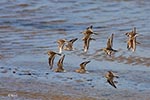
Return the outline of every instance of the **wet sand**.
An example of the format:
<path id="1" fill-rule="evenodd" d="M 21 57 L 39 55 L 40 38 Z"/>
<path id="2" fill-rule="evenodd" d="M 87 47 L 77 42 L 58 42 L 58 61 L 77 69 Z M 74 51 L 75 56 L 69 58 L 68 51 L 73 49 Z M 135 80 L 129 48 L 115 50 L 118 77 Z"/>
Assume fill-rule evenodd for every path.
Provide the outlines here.
<path id="1" fill-rule="evenodd" d="M 121 89 L 115 90 L 117 89 L 101 87 L 97 88 L 96 87 L 74 86 L 68 84 L 50 83 L 44 83 L 34 80 L 22 80 L 5 77 L 6 78 L 1 78 L 1 86 L 3 86 L 3 88 L 0 88 L 0 96 L 1 100 L 42 100 L 149 100 L 150 98 L 149 94 L 150 92 L 148 90 L 147 92 L 145 91 L 138 92 L 133 90 Z M 66 91 L 69 91 L 67 94 Z M 93 94 L 93 96 L 90 95 Z"/>
<path id="2" fill-rule="evenodd" d="M 149 92 L 150 94 L 149 86 L 150 78 L 146 76 L 150 75 L 149 71 L 143 71 L 139 70 L 135 71 L 128 70 L 115 71 L 119 77 L 119 79 L 115 79 L 119 82 L 115 85 L 117 85 L 117 89 L 116 89 L 107 83 L 105 77 L 104 79 L 104 75 L 107 70 L 108 69 L 102 70 L 89 70 L 89 73 L 85 74 L 79 74 L 72 71 L 73 72 L 70 71 L 63 73 L 46 72 L 38 73 L 34 71 L 30 70 L 27 71 L 19 69 L 11 69 L 13 68 L 6 69 L 1 67 L 1 69 L 5 69 L 6 71 L 5 72 L 1 70 L 0 85 L 0 99 L 9 100 L 24 100 L 22 99 L 29 100 L 81 100 L 132 100 L 149 100 L 150 98 Z"/>

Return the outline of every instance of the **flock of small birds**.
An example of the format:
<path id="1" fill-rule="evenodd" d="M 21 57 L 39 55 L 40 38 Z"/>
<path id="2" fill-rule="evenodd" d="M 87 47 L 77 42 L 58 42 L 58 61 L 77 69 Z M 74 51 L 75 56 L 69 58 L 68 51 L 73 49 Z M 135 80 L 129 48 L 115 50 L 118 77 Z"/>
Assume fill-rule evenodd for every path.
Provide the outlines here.
<path id="1" fill-rule="evenodd" d="M 51 70 L 53 67 L 54 59 L 56 55 L 57 55 L 61 56 L 64 49 L 65 50 L 70 51 L 74 50 L 73 43 L 74 45 L 74 42 L 78 40 L 78 38 L 74 38 L 70 40 L 69 41 L 65 39 L 61 39 L 57 40 L 59 53 L 55 52 L 56 51 L 49 50 L 47 53 L 49 57 L 49 64 Z M 92 39 L 92 34 L 98 34 L 93 31 L 93 27 L 92 25 L 88 27 L 86 27 L 88 28 L 81 33 L 84 35 L 82 39 L 83 43 L 83 52 L 87 52 L 89 48 L 90 44 L 91 39 L 92 40 L 96 40 L 93 38 Z M 135 26 L 131 32 L 128 32 L 124 34 L 127 35 L 128 39 L 127 42 L 127 49 L 133 51 L 133 53 L 136 49 L 136 44 L 138 44 L 140 43 L 136 41 L 136 37 L 138 36 L 138 33 L 136 33 L 136 28 Z M 107 47 L 100 49 L 106 53 L 106 55 L 112 56 L 111 55 L 114 53 L 118 51 L 112 48 L 113 46 L 113 40 L 114 34 L 110 34 L 112 35 L 107 39 L 107 46 L 105 46 Z M 109 71 L 105 74 L 105 78 L 107 79 L 107 82 L 115 88 L 117 88 L 115 84 L 116 83 L 118 82 L 114 81 L 115 76 L 117 78 L 119 77 L 112 72 L 113 71 Z M 63 63 L 65 56 L 65 54 L 63 54 L 63 55 L 59 60 L 57 64 L 57 68 L 53 71 L 58 72 L 66 72 L 63 67 Z M 87 72 L 86 68 L 85 68 L 88 63 L 90 63 L 90 61 L 85 61 L 80 64 L 80 68 L 75 70 L 75 72 L 80 73 L 87 73 Z"/>

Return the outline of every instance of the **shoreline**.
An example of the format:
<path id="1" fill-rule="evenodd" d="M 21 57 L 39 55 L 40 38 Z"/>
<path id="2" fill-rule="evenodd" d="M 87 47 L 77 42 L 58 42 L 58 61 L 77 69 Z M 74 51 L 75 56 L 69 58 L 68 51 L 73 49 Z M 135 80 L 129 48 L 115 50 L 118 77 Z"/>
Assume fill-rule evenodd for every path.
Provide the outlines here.
<path id="1" fill-rule="evenodd" d="M 148 90 L 143 90 L 139 91 L 132 89 L 122 89 L 118 87 L 117 89 L 114 88 L 108 85 L 108 87 L 105 87 L 101 85 L 99 86 L 93 86 L 95 87 L 84 85 L 85 83 L 80 80 L 76 81 L 76 83 L 71 84 L 71 82 L 68 83 L 66 82 L 61 83 L 57 82 L 47 82 L 34 79 L 25 79 L 10 77 L 0 77 L 1 82 L 0 83 L 0 98 L 3 99 L 9 99 L 11 98 L 19 100 L 23 99 L 34 100 L 77 100 L 130 100 L 128 99 L 137 100 L 149 100 L 150 98 L 150 94 L 149 96 L 150 91 Z"/>

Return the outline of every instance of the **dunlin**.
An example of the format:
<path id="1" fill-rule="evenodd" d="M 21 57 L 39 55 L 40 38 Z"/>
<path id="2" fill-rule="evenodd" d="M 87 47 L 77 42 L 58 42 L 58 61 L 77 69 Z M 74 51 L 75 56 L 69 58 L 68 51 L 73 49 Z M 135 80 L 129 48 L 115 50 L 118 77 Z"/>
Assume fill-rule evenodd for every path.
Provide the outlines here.
<path id="1" fill-rule="evenodd" d="M 132 50 L 134 52 L 136 49 L 136 42 L 137 44 L 136 40 L 137 34 L 135 36 L 131 37 L 130 36 L 127 42 L 127 48 L 128 50 Z"/>
<path id="2" fill-rule="evenodd" d="M 128 50 L 132 50 L 134 52 L 136 49 L 136 44 L 140 44 L 140 43 L 136 41 L 136 37 L 139 35 L 136 31 L 136 27 L 135 26 L 131 32 L 127 32 L 126 35 L 128 36 L 127 47 Z"/>
<path id="3" fill-rule="evenodd" d="M 49 50 L 47 53 L 49 56 L 49 63 L 50 69 L 52 69 L 55 56 L 58 55 L 62 55 L 53 51 Z"/>
<path id="4" fill-rule="evenodd" d="M 118 78 L 119 77 L 115 75 L 112 71 L 108 71 L 105 75 L 106 78 L 108 83 L 114 87 L 115 88 L 117 88 L 114 81 L 114 77 Z"/>
<path id="5" fill-rule="evenodd" d="M 87 52 L 89 48 L 90 42 L 91 40 L 95 40 L 96 39 L 89 37 L 91 36 L 86 35 L 88 36 L 84 37 L 83 42 L 84 40 L 83 48 L 84 52 Z"/>
<path id="6" fill-rule="evenodd" d="M 89 26 L 86 30 L 82 32 L 84 35 L 82 39 L 84 41 L 84 45 L 83 46 L 84 52 L 87 52 L 89 48 L 90 40 L 96 40 L 90 36 L 93 34 L 97 34 L 93 32 L 93 26 L 91 26 L 93 25 Z"/>
<path id="7" fill-rule="evenodd" d="M 84 61 L 86 62 L 82 62 L 80 65 L 80 68 L 76 70 L 75 71 L 75 72 L 80 73 L 86 73 L 86 68 L 85 70 L 86 65 L 91 61 Z"/>
<path id="8" fill-rule="evenodd" d="M 75 39 L 72 39 L 68 41 L 65 42 L 68 44 L 65 45 L 64 50 L 66 50 L 70 51 L 74 50 L 73 43 L 77 40 L 79 39 L 77 38 L 73 38 Z"/>
<path id="9" fill-rule="evenodd" d="M 111 55 L 113 52 L 117 52 L 117 50 L 115 50 L 112 48 L 113 44 L 113 38 L 114 34 L 110 34 L 112 35 L 108 38 L 107 43 L 107 47 L 102 49 L 105 53 L 111 56 Z"/>
<path id="10" fill-rule="evenodd" d="M 59 60 L 57 64 L 58 67 L 55 69 L 55 72 L 65 72 L 65 71 L 63 67 L 63 63 L 65 56 L 64 54 Z"/>
<path id="11" fill-rule="evenodd" d="M 65 39 L 61 39 L 57 40 L 58 45 L 59 53 L 62 53 L 63 48 L 65 44 L 66 39 L 65 41 Z"/>

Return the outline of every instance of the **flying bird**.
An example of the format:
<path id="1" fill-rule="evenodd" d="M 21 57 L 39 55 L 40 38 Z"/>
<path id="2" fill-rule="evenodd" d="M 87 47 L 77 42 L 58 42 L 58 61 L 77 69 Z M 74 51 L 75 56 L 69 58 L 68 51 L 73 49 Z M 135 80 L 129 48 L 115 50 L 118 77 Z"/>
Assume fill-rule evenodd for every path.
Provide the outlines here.
<path id="1" fill-rule="evenodd" d="M 73 38 L 75 39 L 72 39 L 68 41 L 65 42 L 68 44 L 65 45 L 64 50 L 70 51 L 74 50 L 73 43 L 77 40 L 79 39 L 77 38 Z"/>
<path id="2" fill-rule="evenodd" d="M 49 57 L 49 65 L 51 70 L 53 68 L 53 64 L 55 56 L 58 55 L 60 56 L 62 54 L 57 53 L 53 51 L 49 50 L 47 53 Z"/>
<path id="3" fill-rule="evenodd" d="M 114 81 L 114 77 L 119 78 L 119 77 L 115 75 L 112 71 L 108 71 L 105 75 L 106 78 L 108 83 L 114 87 L 115 88 L 117 88 Z"/>
<path id="4" fill-rule="evenodd" d="M 139 35 L 136 31 L 136 27 L 135 26 L 131 32 L 124 33 L 128 36 L 127 47 L 128 48 L 126 49 L 131 50 L 134 52 L 136 49 L 136 44 L 140 44 L 140 43 L 136 41 L 136 37 Z"/>
<path id="5" fill-rule="evenodd" d="M 117 52 L 117 50 L 115 50 L 112 48 L 113 44 L 113 38 L 114 34 L 110 34 L 112 35 L 108 38 L 107 43 L 107 47 L 102 49 L 105 53 L 111 56 L 111 55 L 113 52 Z"/>
<path id="6" fill-rule="evenodd" d="M 137 34 L 135 36 L 131 37 L 130 36 L 127 42 L 127 48 L 128 50 L 132 50 L 134 52 L 136 49 L 136 42 L 137 44 L 136 40 Z"/>
<path id="7" fill-rule="evenodd" d="M 135 35 L 139 33 L 136 33 L 136 28 L 135 26 L 131 32 L 124 33 L 129 37 L 130 37 L 130 38 L 135 36 Z"/>
<path id="8" fill-rule="evenodd" d="M 85 29 L 82 33 L 85 35 L 90 35 L 94 33 L 93 30 L 93 26 L 92 25 L 88 27 L 87 26 L 86 31 Z"/>
<path id="9" fill-rule="evenodd" d="M 84 52 L 87 52 L 89 48 L 89 45 L 91 40 L 96 40 L 90 36 L 93 34 L 97 34 L 93 32 L 93 26 L 92 25 L 88 27 L 87 28 L 86 30 L 82 32 L 84 35 L 82 39 L 84 41 L 83 48 Z"/>
<path id="10" fill-rule="evenodd" d="M 89 37 L 93 34 L 97 35 L 98 34 L 93 31 L 93 26 L 92 25 L 87 28 L 87 29 L 82 32 L 84 34 L 84 38 L 83 36 L 82 40 L 87 37 Z"/>
<path id="11" fill-rule="evenodd" d="M 58 67 L 55 69 L 55 72 L 65 72 L 65 71 L 63 67 L 63 63 L 65 56 L 64 54 L 59 60 L 57 64 Z"/>
<path id="12" fill-rule="evenodd" d="M 86 35 L 88 36 L 84 37 L 83 42 L 84 40 L 83 48 L 84 52 L 87 52 L 89 48 L 90 42 L 91 40 L 95 40 L 96 39 L 89 37 L 91 36 Z"/>
<path id="13" fill-rule="evenodd" d="M 80 65 L 80 68 L 76 70 L 75 71 L 75 72 L 80 73 L 86 73 L 86 69 L 85 68 L 88 63 L 90 63 L 90 61 L 84 61 L 86 62 L 82 62 Z"/>
<path id="14" fill-rule="evenodd" d="M 60 39 L 58 40 L 57 40 L 59 52 L 61 54 L 65 44 L 66 40 L 64 39 Z"/>

